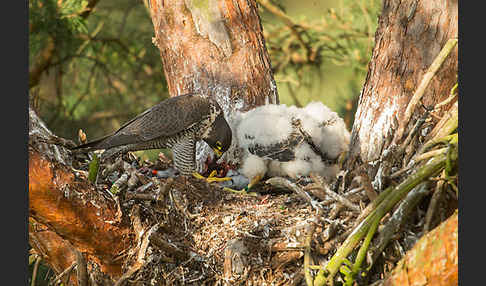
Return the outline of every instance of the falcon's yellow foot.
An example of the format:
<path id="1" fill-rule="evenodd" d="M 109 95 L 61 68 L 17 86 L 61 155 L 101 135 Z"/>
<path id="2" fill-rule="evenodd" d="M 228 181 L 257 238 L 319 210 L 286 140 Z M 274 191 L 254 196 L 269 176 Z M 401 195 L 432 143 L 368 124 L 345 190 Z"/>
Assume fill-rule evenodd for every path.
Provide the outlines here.
<path id="1" fill-rule="evenodd" d="M 220 178 L 214 176 L 218 173 L 217 172 L 216 170 L 213 170 L 207 178 L 198 173 L 199 172 L 194 172 L 193 175 L 196 178 L 204 180 L 208 182 L 208 183 L 215 182 L 219 182 L 231 180 L 231 178 L 227 177 Z"/>

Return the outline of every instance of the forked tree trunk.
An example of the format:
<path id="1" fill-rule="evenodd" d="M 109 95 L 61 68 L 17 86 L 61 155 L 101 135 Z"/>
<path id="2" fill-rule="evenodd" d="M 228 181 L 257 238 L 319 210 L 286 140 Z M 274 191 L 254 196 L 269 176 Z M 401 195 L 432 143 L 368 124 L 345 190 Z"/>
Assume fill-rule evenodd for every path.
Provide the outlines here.
<path id="1" fill-rule="evenodd" d="M 170 95 L 175 96 L 187 93 L 200 93 L 215 97 L 223 109 L 227 117 L 235 110 L 245 111 L 260 105 L 279 102 L 276 86 L 273 76 L 255 0 L 149 0 L 148 4 L 155 32 L 154 43 L 159 49 Z M 209 148 L 204 149 L 202 145 L 198 145 L 197 157 L 199 164 Z"/>
<path id="2" fill-rule="evenodd" d="M 375 44 L 365 84 L 361 93 L 353 127 L 349 159 L 346 167 L 351 170 L 364 163 L 369 163 L 367 167 L 370 178 L 385 177 L 394 169 L 401 168 L 402 156 L 395 157 L 387 155 L 394 152 L 394 147 L 402 143 L 412 128 L 425 111 L 424 107 L 433 107 L 438 103 L 448 98 L 452 87 L 457 83 L 458 61 L 457 45 L 444 61 L 426 89 L 421 101 L 410 109 L 412 118 L 406 118 L 405 112 L 424 75 L 448 40 L 458 37 L 458 18 L 457 1 L 440 1 L 408 0 L 402 1 L 384 0 L 383 7 L 375 37 Z M 437 111 L 424 133 L 432 129 L 443 114 L 452 107 L 454 100 Z M 387 169 L 380 162 L 384 155 L 388 156 Z M 382 189 L 382 183 L 377 180 L 374 186 Z"/>

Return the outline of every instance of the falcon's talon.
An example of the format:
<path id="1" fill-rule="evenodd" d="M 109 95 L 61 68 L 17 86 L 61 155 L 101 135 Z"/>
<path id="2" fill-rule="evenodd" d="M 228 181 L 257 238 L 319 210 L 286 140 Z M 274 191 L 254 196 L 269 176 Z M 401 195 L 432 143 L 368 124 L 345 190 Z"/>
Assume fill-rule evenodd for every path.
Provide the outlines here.
<path id="1" fill-rule="evenodd" d="M 206 177 L 203 176 L 197 172 L 193 172 L 192 174 L 195 178 L 200 179 L 206 180 Z"/>
<path id="2" fill-rule="evenodd" d="M 217 173 L 217 171 L 215 170 L 210 173 L 210 174 L 207 178 L 197 172 L 195 172 L 194 171 L 193 176 L 199 179 L 207 181 L 209 183 L 215 182 L 219 182 L 231 180 L 231 178 L 227 177 L 220 178 L 215 176 Z"/>
<path id="3" fill-rule="evenodd" d="M 220 182 L 233 180 L 229 177 L 220 177 L 222 178 L 216 177 L 208 177 L 206 180 L 211 183 L 212 182 Z"/>
<path id="4" fill-rule="evenodd" d="M 216 174 L 217 176 L 217 171 L 215 170 L 213 170 L 210 174 L 208 178 L 211 178 L 215 176 Z"/>

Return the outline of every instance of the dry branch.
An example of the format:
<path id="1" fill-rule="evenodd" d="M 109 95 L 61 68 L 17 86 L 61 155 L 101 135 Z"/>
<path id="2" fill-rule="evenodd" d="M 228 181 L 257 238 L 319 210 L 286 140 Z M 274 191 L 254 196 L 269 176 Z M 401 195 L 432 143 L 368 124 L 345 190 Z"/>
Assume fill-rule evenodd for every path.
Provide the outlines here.
<path id="1" fill-rule="evenodd" d="M 429 194 L 428 184 L 426 182 L 419 185 L 407 195 L 394 212 L 390 219 L 387 222 L 381 230 L 378 236 L 377 240 L 377 244 L 372 247 L 371 252 L 371 261 L 369 264 L 368 269 L 372 267 L 373 264 L 388 244 L 394 234 L 396 233 L 406 220 L 411 212 L 416 206 L 425 196 Z"/>
<path id="2" fill-rule="evenodd" d="M 351 210 L 357 213 L 361 213 L 359 207 L 354 204 L 344 197 L 331 190 L 323 180 L 317 176 L 311 175 L 311 177 L 315 183 L 316 184 L 307 188 L 317 188 L 323 190 L 330 197 L 334 200 L 345 206 Z"/>
<path id="3" fill-rule="evenodd" d="M 436 73 L 440 67 L 457 43 L 459 39 L 451 39 L 445 44 L 443 48 L 437 56 L 427 71 L 424 75 L 420 84 L 416 90 L 413 96 L 410 100 L 404 114 L 401 125 L 397 131 L 396 136 L 396 142 L 398 142 L 402 137 L 405 129 L 417 105 L 424 94 L 427 87 Z"/>

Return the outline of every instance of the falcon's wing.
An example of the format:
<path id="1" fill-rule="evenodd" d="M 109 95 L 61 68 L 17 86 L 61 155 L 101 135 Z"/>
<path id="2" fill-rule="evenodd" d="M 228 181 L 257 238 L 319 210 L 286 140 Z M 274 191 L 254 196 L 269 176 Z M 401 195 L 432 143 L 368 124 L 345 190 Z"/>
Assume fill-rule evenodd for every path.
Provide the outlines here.
<path id="1" fill-rule="evenodd" d="M 110 147 L 152 140 L 159 137 L 169 137 L 178 133 L 198 123 L 208 117 L 210 113 L 210 99 L 190 94 L 172 97 L 152 107 L 126 123 L 111 136 L 110 136 L 100 143 L 98 147 Z"/>

